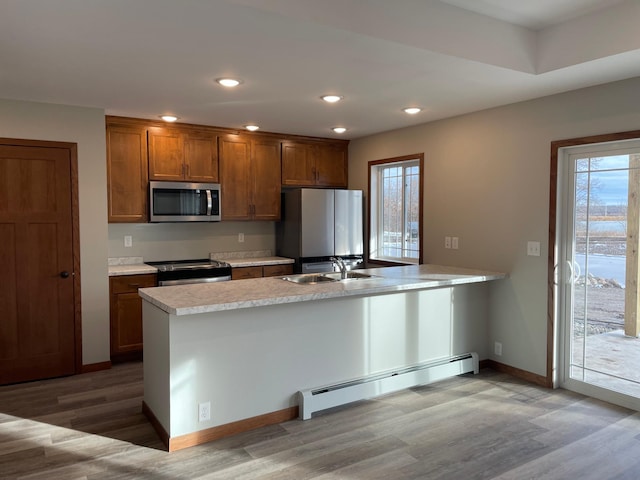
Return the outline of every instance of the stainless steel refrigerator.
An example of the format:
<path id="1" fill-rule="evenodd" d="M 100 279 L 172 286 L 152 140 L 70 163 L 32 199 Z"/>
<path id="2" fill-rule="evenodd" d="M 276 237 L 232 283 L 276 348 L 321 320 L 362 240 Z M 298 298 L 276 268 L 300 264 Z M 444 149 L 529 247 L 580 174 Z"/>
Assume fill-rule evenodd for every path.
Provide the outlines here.
<path id="1" fill-rule="evenodd" d="M 277 255 L 295 259 L 295 269 L 297 273 L 308 273 L 334 271 L 334 266 L 329 258 L 340 255 L 350 269 L 363 267 L 363 192 L 359 190 L 335 190 L 302 188 L 285 191 L 282 195 L 282 220 L 277 223 L 276 233 Z"/>

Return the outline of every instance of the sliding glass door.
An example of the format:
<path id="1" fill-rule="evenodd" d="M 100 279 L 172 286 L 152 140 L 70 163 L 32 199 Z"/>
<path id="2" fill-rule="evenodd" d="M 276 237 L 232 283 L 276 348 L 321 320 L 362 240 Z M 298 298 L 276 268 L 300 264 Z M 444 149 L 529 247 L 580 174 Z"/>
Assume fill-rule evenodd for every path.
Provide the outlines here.
<path id="1" fill-rule="evenodd" d="M 559 251 L 556 269 L 559 299 L 560 381 L 562 386 L 583 393 L 630 406 L 640 405 L 640 368 L 640 314 L 638 300 L 639 261 L 638 249 L 640 202 L 640 142 L 622 142 L 566 148 L 559 157 L 559 205 L 557 230 Z"/>

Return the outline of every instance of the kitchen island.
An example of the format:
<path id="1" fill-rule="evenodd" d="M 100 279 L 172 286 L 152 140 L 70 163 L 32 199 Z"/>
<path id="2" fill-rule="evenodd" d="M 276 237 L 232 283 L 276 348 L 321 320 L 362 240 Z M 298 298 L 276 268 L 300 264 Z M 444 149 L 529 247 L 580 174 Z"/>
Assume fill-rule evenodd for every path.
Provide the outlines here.
<path id="1" fill-rule="evenodd" d="M 374 277 L 308 285 L 291 283 L 276 277 L 216 283 L 142 289 L 144 333 L 144 409 L 170 450 L 175 450 L 252 428 L 295 418 L 298 414 L 299 392 L 425 362 L 441 360 L 472 352 L 485 359 L 488 353 L 487 312 L 488 282 L 504 278 L 505 274 L 431 265 L 358 270 Z"/>

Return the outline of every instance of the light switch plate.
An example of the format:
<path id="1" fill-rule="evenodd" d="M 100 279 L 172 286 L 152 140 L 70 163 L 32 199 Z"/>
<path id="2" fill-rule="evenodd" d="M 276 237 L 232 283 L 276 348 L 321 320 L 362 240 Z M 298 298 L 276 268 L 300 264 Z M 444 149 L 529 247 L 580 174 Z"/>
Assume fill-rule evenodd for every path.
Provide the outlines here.
<path id="1" fill-rule="evenodd" d="M 447 249 L 451 249 L 452 245 L 452 241 L 451 237 L 447 236 L 446 238 L 445 236 L 445 248 Z"/>

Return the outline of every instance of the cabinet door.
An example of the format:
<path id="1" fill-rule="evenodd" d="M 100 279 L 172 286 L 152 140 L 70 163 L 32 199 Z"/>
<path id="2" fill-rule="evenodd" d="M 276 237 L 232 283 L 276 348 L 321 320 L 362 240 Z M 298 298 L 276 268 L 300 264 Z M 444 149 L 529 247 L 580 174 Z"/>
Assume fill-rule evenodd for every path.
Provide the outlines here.
<path id="1" fill-rule="evenodd" d="M 182 134 L 177 131 L 153 127 L 149 129 L 149 178 L 152 180 L 184 180 L 185 176 L 184 157 L 184 140 Z"/>
<path id="2" fill-rule="evenodd" d="M 256 278 L 261 278 L 263 275 L 263 266 L 251 266 L 249 267 L 236 267 L 232 268 L 232 280 L 236 280 Z"/>
<path id="3" fill-rule="evenodd" d="M 311 150 L 312 146 L 308 144 L 296 143 L 284 143 L 282 146 L 282 185 L 291 186 L 314 186 L 316 174 L 315 171 L 315 160 Z"/>
<path id="4" fill-rule="evenodd" d="M 145 128 L 108 125 L 107 130 L 107 176 L 108 198 L 108 222 L 112 223 L 123 222 L 132 222 L 139 223 L 148 221 L 147 205 L 148 187 L 147 164 L 147 132 Z"/>
<path id="5" fill-rule="evenodd" d="M 218 171 L 218 153 L 217 136 L 205 135 L 194 135 L 190 134 L 184 137 L 186 179 L 191 181 L 217 183 L 219 178 Z"/>
<path id="6" fill-rule="evenodd" d="M 340 146 L 328 145 L 319 145 L 314 147 L 314 152 L 316 171 L 316 178 L 317 186 L 330 187 L 347 187 L 347 173 L 348 169 L 347 162 L 347 149 Z"/>
<path id="7" fill-rule="evenodd" d="M 111 277 L 109 282 L 110 288 L 110 341 L 112 361 L 138 358 L 143 346 L 142 311 L 142 300 L 137 292 L 139 288 L 157 286 L 157 278 L 155 274 L 147 275 L 138 275 Z"/>
<path id="8" fill-rule="evenodd" d="M 263 268 L 263 277 L 278 276 L 282 276 L 289 275 L 293 274 L 293 264 L 280 264 L 276 265 L 265 265 Z"/>
<path id="9" fill-rule="evenodd" d="M 112 308 L 111 343 L 111 355 L 114 356 L 118 354 L 127 353 L 135 351 L 142 351 L 143 344 L 142 333 L 142 305 L 141 300 L 137 292 L 135 293 L 125 293 L 114 295 L 112 302 Z"/>
<path id="10" fill-rule="evenodd" d="M 252 196 L 251 201 L 252 207 L 252 218 L 255 220 L 279 220 L 281 213 L 281 168 L 280 143 L 276 141 L 266 140 L 257 140 L 252 142 Z"/>
<path id="11" fill-rule="evenodd" d="M 221 212 L 223 220 L 249 220 L 251 215 L 250 206 L 250 190 L 251 186 L 250 177 L 250 141 L 242 137 L 231 135 L 220 139 L 220 166 L 221 202 Z"/>

